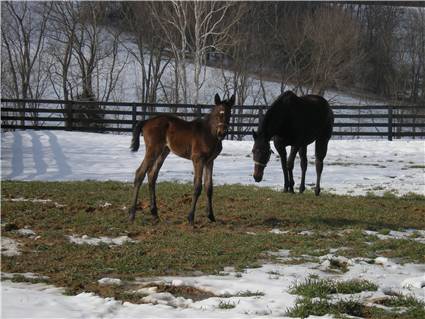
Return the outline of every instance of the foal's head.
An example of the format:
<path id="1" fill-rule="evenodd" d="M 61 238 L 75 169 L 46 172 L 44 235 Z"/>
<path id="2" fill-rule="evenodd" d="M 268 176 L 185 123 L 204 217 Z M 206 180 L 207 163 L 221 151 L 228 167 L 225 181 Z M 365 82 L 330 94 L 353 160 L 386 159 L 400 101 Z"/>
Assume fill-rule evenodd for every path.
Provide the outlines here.
<path id="1" fill-rule="evenodd" d="M 231 108 L 235 103 L 235 98 L 234 94 L 230 99 L 221 101 L 219 94 L 215 94 L 215 106 L 209 117 L 209 122 L 211 126 L 212 132 L 220 140 L 224 139 L 225 135 L 227 134 L 231 113 Z"/>
<path id="2" fill-rule="evenodd" d="M 260 182 L 263 177 L 264 168 L 266 167 L 271 155 L 272 151 L 270 147 L 270 143 L 269 139 L 267 139 L 263 133 L 257 133 L 253 131 L 254 144 L 252 152 L 253 152 L 253 159 L 255 164 L 253 176 L 256 182 Z"/>

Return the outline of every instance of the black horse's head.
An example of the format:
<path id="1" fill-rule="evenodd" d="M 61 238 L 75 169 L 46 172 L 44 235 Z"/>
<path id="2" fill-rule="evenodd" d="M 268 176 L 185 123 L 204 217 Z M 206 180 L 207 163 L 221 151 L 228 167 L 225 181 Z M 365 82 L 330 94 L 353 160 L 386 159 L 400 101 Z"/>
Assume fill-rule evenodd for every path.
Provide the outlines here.
<path id="1" fill-rule="evenodd" d="M 270 147 L 270 141 L 266 138 L 264 134 L 259 134 L 253 131 L 254 145 L 252 150 L 254 163 L 255 163 L 253 176 L 256 182 L 260 182 L 263 177 L 264 170 L 270 158 L 272 151 Z"/>

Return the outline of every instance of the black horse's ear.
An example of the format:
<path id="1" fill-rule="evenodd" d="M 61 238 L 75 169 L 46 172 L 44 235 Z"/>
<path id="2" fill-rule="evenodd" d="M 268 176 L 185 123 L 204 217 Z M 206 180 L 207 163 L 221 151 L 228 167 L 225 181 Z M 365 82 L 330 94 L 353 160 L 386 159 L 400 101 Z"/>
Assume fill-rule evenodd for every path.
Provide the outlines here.
<path id="1" fill-rule="evenodd" d="M 215 96 L 215 105 L 220 105 L 221 104 L 221 100 L 219 95 L 218 92 Z"/>
<path id="2" fill-rule="evenodd" d="M 255 140 L 257 138 L 257 134 L 254 130 L 253 128 L 252 133 L 252 135 Z"/>
<path id="3" fill-rule="evenodd" d="M 233 94 L 230 99 L 229 101 L 229 105 L 232 106 L 235 104 L 235 95 Z"/>

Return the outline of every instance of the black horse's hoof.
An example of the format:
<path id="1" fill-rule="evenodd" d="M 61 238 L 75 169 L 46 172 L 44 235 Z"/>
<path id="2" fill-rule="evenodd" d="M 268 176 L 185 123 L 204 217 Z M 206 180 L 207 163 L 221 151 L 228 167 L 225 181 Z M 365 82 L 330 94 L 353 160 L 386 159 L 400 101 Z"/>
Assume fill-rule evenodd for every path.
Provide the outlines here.
<path id="1" fill-rule="evenodd" d="M 320 195 L 320 189 L 317 189 L 316 187 L 315 191 L 315 195 L 318 196 Z"/>
<path id="2" fill-rule="evenodd" d="M 155 225 L 160 223 L 160 219 L 158 215 L 153 215 L 152 218 L 152 224 L 153 224 Z"/>
<path id="3" fill-rule="evenodd" d="M 299 190 L 300 195 L 301 194 L 305 191 L 305 187 L 300 187 Z"/>
<path id="4" fill-rule="evenodd" d="M 134 222 L 135 218 L 136 209 L 132 208 L 130 208 L 128 214 L 129 214 L 129 218 L 128 216 L 130 222 Z"/>
<path id="5" fill-rule="evenodd" d="M 294 193 L 294 188 L 292 187 L 291 186 L 288 190 L 288 192 L 294 194 L 295 192 Z"/>
<path id="6" fill-rule="evenodd" d="M 212 222 L 216 222 L 216 220 L 214 216 L 215 215 L 208 215 L 208 217 L 211 223 Z"/>

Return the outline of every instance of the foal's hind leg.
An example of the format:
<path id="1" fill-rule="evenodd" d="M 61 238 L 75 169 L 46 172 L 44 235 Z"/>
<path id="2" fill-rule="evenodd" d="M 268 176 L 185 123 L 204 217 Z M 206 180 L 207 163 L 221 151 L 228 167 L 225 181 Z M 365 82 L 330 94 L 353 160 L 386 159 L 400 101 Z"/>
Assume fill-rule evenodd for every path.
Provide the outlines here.
<path id="1" fill-rule="evenodd" d="M 129 217 L 130 221 L 134 221 L 135 217 L 137 203 L 139 191 L 144 179 L 146 174 L 150 168 L 151 168 L 154 163 L 155 158 L 152 156 L 152 152 L 150 152 L 147 149 L 144 159 L 142 163 L 136 171 L 132 198 L 131 206 L 129 210 Z"/>
<path id="2" fill-rule="evenodd" d="M 294 193 L 294 186 L 293 171 L 295 158 L 299 148 L 295 146 L 292 146 L 288 160 L 287 167 L 288 167 L 289 183 L 289 192 Z"/>
<path id="3" fill-rule="evenodd" d="M 216 221 L 214 216 L 212 204 L 213 188 L 213 183 L 212 179 L 213 171 L 213 161 L 207 162 L 204 168 L 204 183 L 205 189 L 207 196 L 207 215 L 211 222 L 215 222 Z"/>
<path id="4" fill-rule="evenodd" d="M 204 161 L 201 159 L 193 159 L 194 171 L 194 193 L 193 193 L 191 209 L 188 215 L 188 220 L 191 225 L 195 224 L 194 223 L 194 220 L 196 205 L 199 197 L 202 191 L 202 177 L 204 166 Z"/>
<path id="5" fill-rule="evenodd" d="M 307 166 L 307 144 L 306 146 L 302 146 L 299 151 L 300 161 L 301 170 L 302 174 L 301 177 L 301 181 L 299 189 L 300 194 L 301 193 L 303 193 L 305 189 L 305 178 Z"/>
<path id="6" fill-rule="evenodd" d="M 279 154 L 282 168 L 284 177 L 284 192 L 288 192 L 289 186 L 289 181 L 287 163 L 287 157 L 286 148 L 284 144 L 279 138 L 274 138 L 274 143 L 275 147 Z"/>
<path id="7" fill-rule="evenodd" d="M 316 168 L 317 180 L 316 178 L 315 196 L 319 196 L 321 190 L 320 185 L 321 176 L 323 168 L 323 161 L 326 156 L 329 139 L 322 140 L 324 139 L 321 140 L 317 140 L 315 144 L 315 153 L 316 161 L 315 159 Z"/>
<path id="8" fill-rule="evenodd" d="M 156 160 L 151 168 L 148 173 L 149 188 L 150 196 L 150 208 L 152 216 L 156 219 L 158 219 L 157 207 L 156 200 L 156 182 L 158 175 L 163 163 L 168 155 L 170 151 L 166 146 L 163 151 L 160 155 Z"/>

